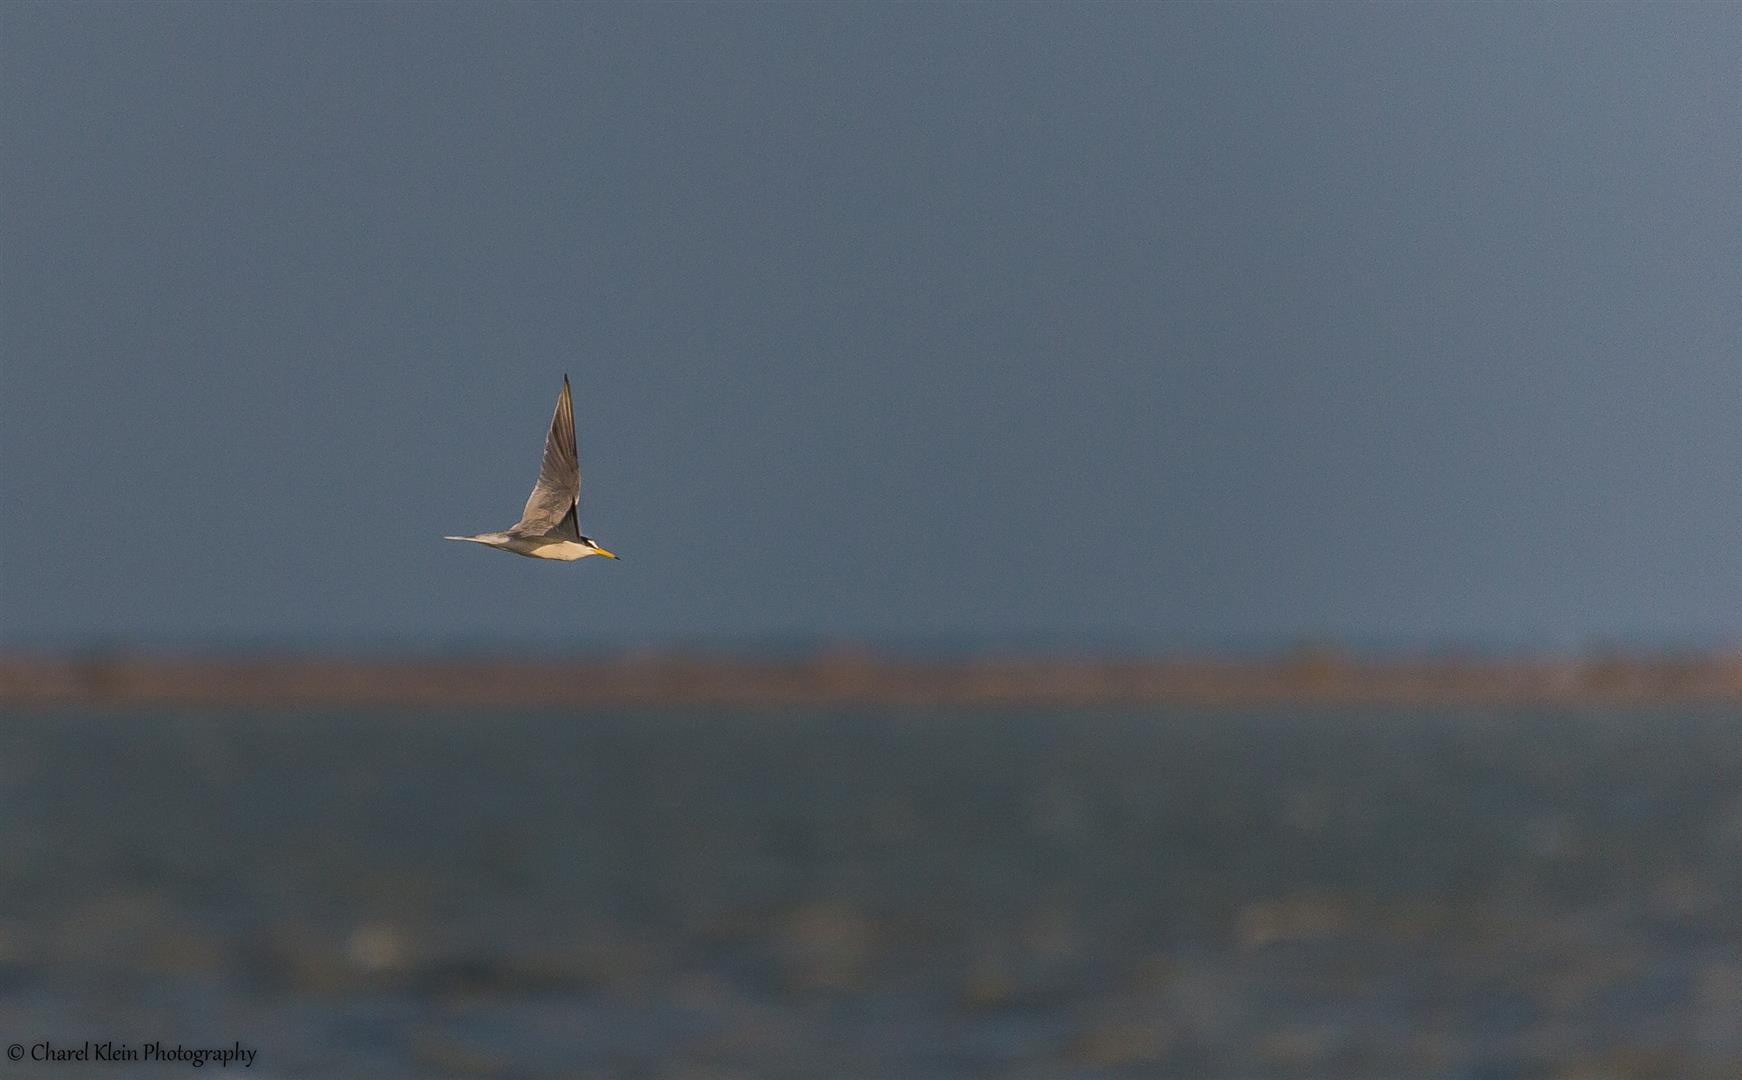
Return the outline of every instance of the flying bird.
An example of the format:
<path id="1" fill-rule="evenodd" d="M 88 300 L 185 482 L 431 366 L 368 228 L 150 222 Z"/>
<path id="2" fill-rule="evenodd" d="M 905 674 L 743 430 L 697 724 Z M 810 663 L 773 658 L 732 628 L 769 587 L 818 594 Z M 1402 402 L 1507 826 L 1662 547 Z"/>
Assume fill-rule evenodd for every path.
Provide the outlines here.
<path id="1" fill-rule="evenodd" d="M 539 475 L 518 522 L 505 532 L 490 532 L 467 536 L 445 536 L 449 540 L 470 541 L 528 557 L 572 562 L 592 555 L 619 558 L 579 531 L 577 514 L 580 479 L 569 379 L 565 374 L 543 453 Z"/>

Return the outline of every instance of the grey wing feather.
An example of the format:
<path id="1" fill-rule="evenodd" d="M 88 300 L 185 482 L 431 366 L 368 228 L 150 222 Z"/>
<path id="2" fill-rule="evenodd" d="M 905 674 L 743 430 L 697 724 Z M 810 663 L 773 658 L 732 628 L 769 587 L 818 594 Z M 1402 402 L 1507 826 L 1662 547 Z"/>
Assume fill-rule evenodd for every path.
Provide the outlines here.
<path id="1" fill-rule="evenodd" d="M 539 536 L 572 532 L 578 537 L 575 514 L 580 482 L 570 388 L 566 375 L 545 445 L 539 476 L 523 510 L 522 518 L 509 532 L 520 535 Z"/>

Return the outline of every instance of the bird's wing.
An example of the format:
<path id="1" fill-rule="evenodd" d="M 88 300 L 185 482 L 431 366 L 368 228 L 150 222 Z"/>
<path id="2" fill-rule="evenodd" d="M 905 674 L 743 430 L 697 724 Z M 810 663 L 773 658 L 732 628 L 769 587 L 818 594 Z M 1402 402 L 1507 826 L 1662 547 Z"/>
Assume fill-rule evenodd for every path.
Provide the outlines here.
<path id="1" fill-rule="evenodd" d="M 569 381 L 565 375 L 544 449 L 539 476 L 525 505 L 521 519 L 509 532 L 532 536 L 572 531 L 578 536 L 575 517 L 580 481 Z"/>

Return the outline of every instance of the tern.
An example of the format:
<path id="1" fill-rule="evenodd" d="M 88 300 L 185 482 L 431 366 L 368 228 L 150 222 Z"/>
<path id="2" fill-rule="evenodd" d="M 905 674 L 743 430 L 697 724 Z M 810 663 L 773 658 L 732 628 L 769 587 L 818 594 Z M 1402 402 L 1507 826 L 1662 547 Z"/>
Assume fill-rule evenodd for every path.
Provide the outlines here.
<path id="1" fill-rule="evenodd" d="M 577 514 L 580 479 L 569 379 L 565 374 L 543 453 L 539 475 L 518 522 L 505 532 L 490 532 L 467 536 L 447 536 L 443 539 L 473 542 L 532 558 L 573 561 L 596 555 L 614 559 L 619 557 L 579 531 Z"/>

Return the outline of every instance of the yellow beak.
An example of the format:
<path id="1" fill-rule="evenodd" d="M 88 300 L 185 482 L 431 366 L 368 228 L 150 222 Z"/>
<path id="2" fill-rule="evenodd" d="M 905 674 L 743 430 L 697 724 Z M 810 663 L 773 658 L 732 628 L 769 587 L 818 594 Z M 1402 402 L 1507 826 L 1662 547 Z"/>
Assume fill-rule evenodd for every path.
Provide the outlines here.
<path id="1" fill-rule="evenodd" d="M 601 547 L 594 546 L 598 554 L 612 559 L 616 559 L 620 558 L 616 554 Z"/>

